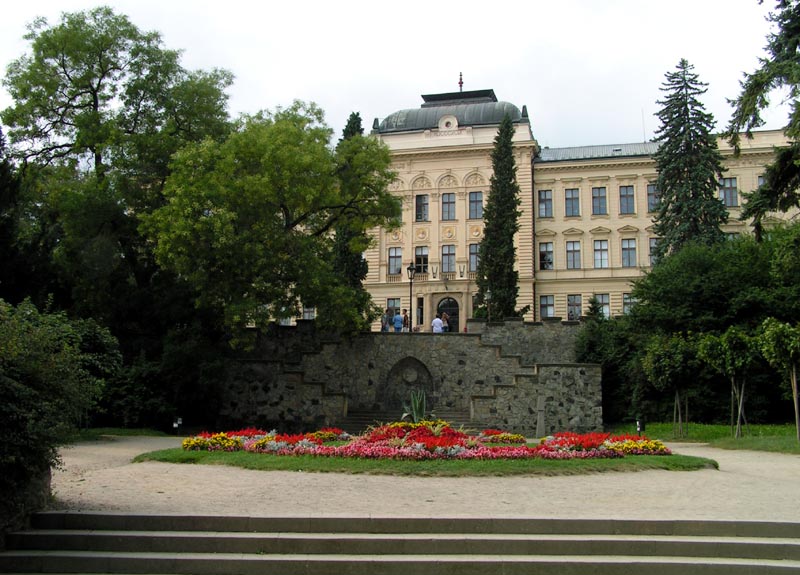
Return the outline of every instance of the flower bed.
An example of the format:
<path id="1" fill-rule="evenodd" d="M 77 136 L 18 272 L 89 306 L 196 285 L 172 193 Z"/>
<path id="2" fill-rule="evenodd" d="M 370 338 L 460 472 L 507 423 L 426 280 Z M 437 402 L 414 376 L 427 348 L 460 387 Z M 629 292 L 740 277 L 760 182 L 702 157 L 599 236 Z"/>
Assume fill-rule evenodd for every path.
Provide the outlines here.
<path id="1" fill-rule="evenodd" d="M 613 435 L 606 433 L 594 433 L 580 434 L 565 432 L 544 438 L 535 445 L 528 445 L 523 436 L 489 428 L 477 435 L 470 435 L 460 430 L 455 430 L 446 421 L 438 420 L 416 423 L 396 422 L 372 428 L 364 434 L 354 438 L 337 428 L 325 428 L 307 434 L 280 434 L 252 428 L 219 433 L 204 432 L 183 441 L 182 446 L 184 450 L 241 451 L 278 455 L 311 455 L 323 457 L 352 457 L 356 458 L 422 460 L 445 459 L 485 460 L 498 459 L 568 459 L 619 458 L 632 455 L 667 455 L 671 453 L 661 441 L 633 435 Z"/>

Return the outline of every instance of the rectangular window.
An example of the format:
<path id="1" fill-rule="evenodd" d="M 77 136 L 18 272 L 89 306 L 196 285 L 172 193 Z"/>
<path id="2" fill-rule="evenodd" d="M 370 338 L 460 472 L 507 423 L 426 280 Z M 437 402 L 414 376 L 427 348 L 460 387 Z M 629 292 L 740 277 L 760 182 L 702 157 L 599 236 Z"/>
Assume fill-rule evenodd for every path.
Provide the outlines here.
<path id="1" fill-rule="evenodd" d="M 469 272 L 477 272 L 479 260 L 479 250 L 480 244 L 469 244 Z"/>
<path id="2" fill-rule="evenodd" d="M 424 221 L 429 221 L 429 196 L 426 194 L 421 194 L 416 196 L 415 201 L 416 213 L 415 218 L 417 222 Z"/>
<path id="3" fill-rule="evenodd" d="M 637 267 L 636 246 L 636 239 L 623 239 L 621 244 L 622 262 L 622 267 Z"/>
<path id="4" fill-rule="evenodd" d="M 550 270 L 554 269 L 554 260 L 553 255 L 554 246 L 552 242 L 541 242 L 539 245 L 539 270 Z"/>
<path id="5" fill-rule="evenodd" d="M 601 308 L 602 312 L 604 318 L 610 318 L 610 294 L 595 294 L 594 298 L 595 297 Z"/>
<path id="6" fill-rule="evenodd" d="M 635 214 L 635 205 L 634 186 L 628 185 L 624 186 L 620 186 L 619 190 L 620 198 L 620 214 Z"/>
<path id="7" fill-rule="evenodd" d="M 453 193 L 445 193 L 441 195 L 441 207 L 442 209 L 441 220 L 445 221 L 454 220 L 456 219 L 456 203 L 455 205 L 456 195 Z"/>
<path id="8" fill-rule="evenodd" d="M 722 178 L 719 183 L 720 188 L 719 195 L 721 199 L 726 207 L 738 207 L 739 204 L 738 197 L 737 177 L 732 177 L 730 178 Z"/>
<path id="9" fill-rule="evenodd" d="M 304 306 L 303 309 L 303 314 L 302 316 L 304 320 L 311 320 L 315 319 L 316 312 L 315 307 L 308 307 Z"/>
<path id="10" fill-rule="evenodd" d="M 479 191 L 474 192 L 469 192 L 469 219 L 483 219 L 483 193 Z"/>
<path id="11" fill-rule="evenodd" d="M 575 321 L 580 319 L 582 312 L 582 296 L 579 294 L 567 295 L 567 310 L 568 320 Z"/>
<path id="12" fill-rule="evenodd" d="M 540 218 L 546 218 L 553 217 L 552 192 L 551 190 L 538 190 L 538 214 Z"/>
<path id="13" fill-rule="evenodd" d="M 456 269 L 456 245 L 444 245 L 442 248 L 442 252 L 441 269 L 442 273 L 455 273 Z"/>
<path id="14" fill-rule="evenodd" d="M 654 266 L 657 261 L 656 251 L 658 246 L 658 238 L 649 238 L 649 256 L 650 266 Z"/>
<path id="15" fill-rule="evenodd" d="M 402 273 L 402 248 L 389 248 L 388 271 L 389 275 L 396 275 Z"/>
<path id="16" fill-rule="evenodd" d="M 635 303 L 635 299 L 633 298 L 631 293 L 623 293 L 622 298 L 622 310 L 623 314 L 629 314 L 631 311 Z"/>
<path id="17" fill-rule="evenodd" d="M 659 207 L 659 202 L 658 191 L 655 183 L 648 183 L 647 188 L 647 200 L 648 212 L 652 213 L 658 211 Z"/>
<path id="18" fill-rule="evenodd" d="M 565 189 L 565 216 L 569 217 L 574 216 L 580 216 L 580 193 L 579 189 Z"/>
<path id="19" fill-rule="evenodd" d="M 594 240 L 594 268 L 609 268 L 609 244 L 608 240 Z"/>
<path id="20" fill-rule="evenodd" d="M 401 310 L 400 305 L 401 307 L 401 302 L 400 298 L 388 298 L 387 301 L 387 306 L 386 306 L 389 311 L 390 317 L 393 317 L 396 313 L 396 312 Z"/>
<path id="21" fill-rule="evenodd" d="M 592 187 L 592 211 L 593 215 L 607 215 L 607 208 L 606 187 Z"/>
<path id="22" fill-rule="evenodd" d="M 760 187 L 764 185 L 765 181 L 765 176 L 763 175 L 759 175 L 757 178 L 757 186 Z"/>
<path id="23" fill-rule="evenodd" d="M 566 241 L 567 269 L 581 269 L 581 246 L 579 241 Z"/>
<path id="24" fill-rule="evenodd" d="M 428 258 L 429 254 L 428 247 L 423 246 L 421 247 L 415 247 L 415 263 L 416 273 L 421 274 L 428 274 Z"/>
<path id="25" fill-rule="evenodd" d="M 555 317 L 554 295 L 541 295 L 540 298 L 540 318 L 550 318 Z"/>

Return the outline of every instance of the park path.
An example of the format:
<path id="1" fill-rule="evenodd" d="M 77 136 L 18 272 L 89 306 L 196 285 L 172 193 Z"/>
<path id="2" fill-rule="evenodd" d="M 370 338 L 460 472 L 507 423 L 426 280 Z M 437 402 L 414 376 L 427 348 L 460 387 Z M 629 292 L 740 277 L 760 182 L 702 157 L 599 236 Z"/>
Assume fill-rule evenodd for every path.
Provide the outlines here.
<path id="1" fill-rule="evenodd" d="M 681 519 L 800 521 L 800 501 L 796 489 L 800 476 L 800 456 L 746 451 L 727 451 L 694 444 L 670 444 L 674 452 L 715 459 L 721 468 L 687 472 L 653 471 L 553 477 L 447 478 L 378 476 L 292 472 L 265 472 L 210 465 L 180 465 L 152 462 L 130 463 L 138 453 L 178 446 L 181 440 L 169 437 L 118 437 L 110 440 L 78 444 L 62 449 L 63 467 L 53 473 L 53 489 L 59 508 L 149 513 L 263 516 L 355 516 Z"/>

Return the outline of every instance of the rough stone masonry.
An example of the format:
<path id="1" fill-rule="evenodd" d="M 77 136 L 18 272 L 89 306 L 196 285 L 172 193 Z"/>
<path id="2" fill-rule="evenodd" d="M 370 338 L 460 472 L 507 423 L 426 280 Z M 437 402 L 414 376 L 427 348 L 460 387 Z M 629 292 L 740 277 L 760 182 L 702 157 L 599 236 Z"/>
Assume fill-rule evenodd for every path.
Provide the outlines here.
<path id="1" fill-rule="evenodd" d="M 532 437 L 563 431 L 585 432 L 602 429 L 601 372 L 599 365 L 575 363 L 575 339 L 581 327 L 580 322 L 563 322 L 557 318 L 541 322 L 468 320 L 466 334 L 400 333 L 366 333 L 348 338 L 330 338 L 316 332 L 313 321 L 298 321 L 298 326 L 274 326 L 250 357 L 237 359 L 229 370 L 221 408 L 221 425 L 255 425 L 282 430 L 310 430 L 343 422 L 349 414 L 363 412 L 384 413 L 387 420 L 399 419 L 413 389 L 426 391 L 429 410 L 463 414 L 473 428 L 498 428 Z"/>

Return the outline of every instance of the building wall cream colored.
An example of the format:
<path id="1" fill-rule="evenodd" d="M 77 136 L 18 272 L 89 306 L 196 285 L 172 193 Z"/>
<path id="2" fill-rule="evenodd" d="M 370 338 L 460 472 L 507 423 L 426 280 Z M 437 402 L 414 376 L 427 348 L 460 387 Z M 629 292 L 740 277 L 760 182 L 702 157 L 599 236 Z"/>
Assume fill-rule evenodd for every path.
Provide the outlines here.
<path id="1" fill-rule="evenodd" d="M 540 320 L 539 297 L 553 295 L 555 316 L 567 318 L 567 296 L 581 294 L 581 308 L 584 313 L 593 294 L 608 294 L 610 315 L 623 314 L 623 297 L 630 293 L 632 283 L 650 269 L 649 245 L 654 214 L 647 210 L 647 185 L 656 180 L 655 162 L 648 156 L 620 157 L 561 161 L 531 164 L 538 147 L 528 124 L 516 124 L 514 143 L 522 215 L 516 240 L 518 269 L 520 278 L 518 307 L 531 306 L 525 320 Z M 385 309 L 390 298 L 399 298 L 402 308 L 414 309 L 418 297 L 424 299 L 422 331 L 428 331 L 440 300 L 453 297 L 459 305 L 461 327 L 473 313 L 472 298 L 477 292 L 474 274 L 469 272 L 469 245 L 483 239 L 483 219 L 468 219 L 469 192 L 482 191 L 485 206 L 492 174 L 491 157 L 497 126 L 378 135 L 390 148 L 398 178 L 390 189 L 403 201 L 402 227 L 392 231 L 373 229 L 374 244 L 365 254 L 370 266 L 365 284 L 376 304 Z M 742 140 L 741 156 L 735 157 L 729 144 L 721 139 L 718 144 L 725 158 L 726 177 L 737 177 L 740 207 L 743 192 L 753 190 L 766 165 L 774 159 L 773 147 L 787 144 L 782 131 L 762 131 Z M 429 273 L 415 277 L 411 303 L 406 268 L 414 259 L 414 247 L 429 247 Z M 456 245 L 456 273 L 445 276 L 441 272 L 441 246 Z M 606 186 L 608 215 L 592 215 L 592 190 L 596 186 Z M 634 214 L 620 214 L 619 187 L 633 185 L 635 204 Z M 441 193 L 456 193 L 456 220 L 441 221 Z M 580 189 L 580 216 L 566 216 L 564 191 L 568 188 Z M 566 244 L 569 240 L 581 243 L 581 269 L 566 269 Z M 414 195 L 421 193 L 429 194 L 429 221 L 415 222 Z M 539 243 L 553 242 L 554 265 L 552 270 L 539 270 Z M 544 218 L 538 216 L 538 190 L 552 190 L 553 216 Z M 608 268 L 594 268 L 594 240 L 608 240 Z M 402 248 L 402 275 L 388 275 L 388 254 L 391 247 Z M 622 267 L 622 241 L 632 239 L 636 245 L 636 267 Z M 739 220 L 740 208 L 732 208 L 725 232 L 749 233 L 749 226 Z"/>
<path id="2" fill-rule="evenodd" d="M 399 298 L 402 308 L 414 309 L 418 297 L 424 300 L 422 331 L 429 331 L 439 303 L 446 298 L 453 298 L 458 304 L 462 330 L 467 318 L 473 315 L 472 297 L 477 293 L 474 273 L 469 272 L 469 244 L 480 244 L 484 227 L 483 219 L 469 219 L 469 192 L 483 192 L 484 207 L 488 199 L 492 170 L 491 155 L 497 131 L 495 127 L 470 127 L 453 130 L 428 130 L 412 133 L 378 135 L 392 150 L 393 166 L 399 177 L 390 189 L 402 200 L 402 226 L 395 231 L 373 230 L 374 244 L 365 254 L 369 264 L 369 272 L 365 284 L 377 305 L 385 309 L 390 298 Z M 515 160 L 523 215 L 520 220 L 520 230 L 515 240 L 520 281 L 519 308 L 529 304 L 533 309 L 533 232 L 532 175 L 529 167 L 537 148 L 528 124 L 517 124 L 514 137 Z M 429 273 L 416 276 L 413 286 L 412 302 L 409 302 L 409 283 L 405 268 L 414 261 L 415 247 L 429 247 Z M 442 193 L 456 193 L 456 216 L 454 220 L 441 221 L 441 197 Z M 415 195 L 422 193 L 429 195 L 429 222 L 415 222 Z M 441 255 L 443 245 L 454 245 L 456 253 L 455 273 L 442 274 Z M 390 248 L 402 248 L 402 274 L 388 275 L 388 256 Z M 533 320 L 532 311 L 526 318 Z"/>
<path id="3" fill-rule="evenodd" d="M 582 311 L 587 311 L 589 298 L 596 294 L 609 294 L 611 316 L 623 314 L 623 295 L 630 293 L 632 282 L 650 270 L 649 242 L 655 235 L 652 228 L 654 213 L 648 212 L 647 185 L 656 180 L 655 162 L 648 156 L 561 161 L 534 164 L 534 202 L 540 190 L 553 190 L 553 217 L 543 218 L 536 215 L 534 237 L 536 261 L 535 281 L 536 319 L 540 319 L 539 296 L 554 295 L 555 316 L 567 318 L 567 295 L 581 295 Z M 752 141 L 743 137 L 740 157 L 735 157 L 730 146 L 722 139 L 718 143 L 725 160 L 725 177 L 736 177 L 739 191 L 738 205 L 742 205 L 742 193 L 756 188 L 759 177 L 774 157 L 773 147 L 787 144 L 781 131 L 754 132 Z M 592 215 L 592 190 L 593 186 L 606 186 L 608 215 Z M 580 192 L 580 216 L 565 216 L 565 192 L 566 188 L 578 188 Z M 579 241 L 581 245 L 581 269 L 567 269 L 565 244 L 569 241 Z M 723 230 L 730 233 L 750 233 L 749 225 L 739 220 L 741 207 L 729 208 L 730 218 Z M 620 186 L 634 186 L 635 214 L 620 214 Z M 594 268 L 594 240 L 608 240 L 609 264 L 607 268 Z M 553 242 L 554 270 L 539 270 L 539 246 L 540 242 Z M 622 267 L 622 242 L 626 239 L 636 239 L 636 267 Z"/>

